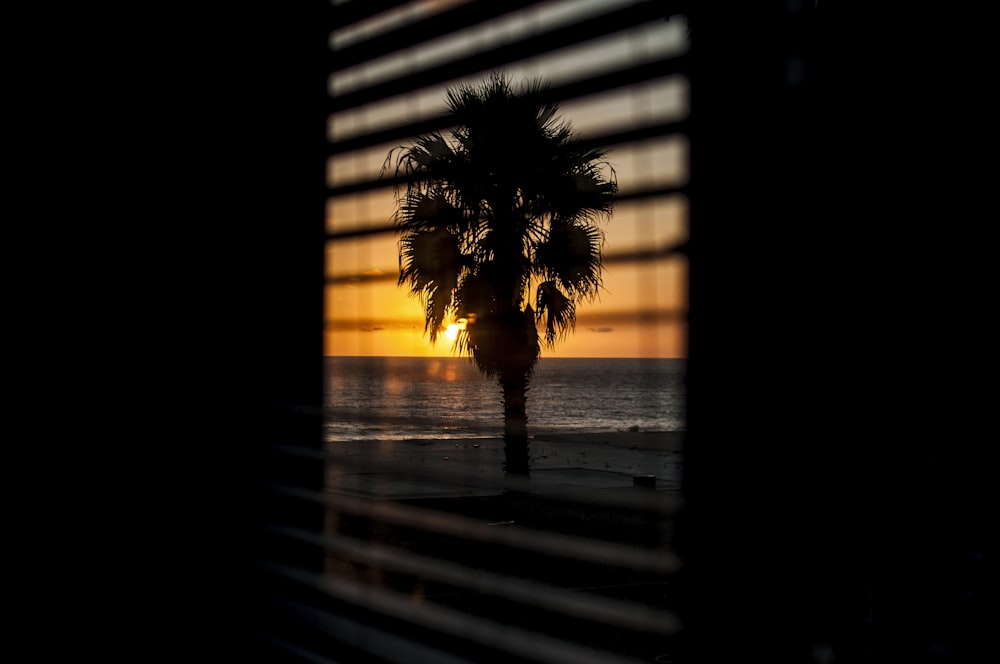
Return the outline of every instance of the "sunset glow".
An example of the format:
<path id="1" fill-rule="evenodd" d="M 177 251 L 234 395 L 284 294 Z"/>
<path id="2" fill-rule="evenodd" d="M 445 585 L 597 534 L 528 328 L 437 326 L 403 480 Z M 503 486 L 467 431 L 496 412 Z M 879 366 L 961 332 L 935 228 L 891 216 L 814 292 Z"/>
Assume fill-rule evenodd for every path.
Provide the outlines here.
<path id="1" fill-rule="evenodd" d="M 601 225 L 605 232 L 603 285 L 596 300 L 579 304 L 575 330 L 542 356 L 564 357 L 686 357 L 687 262 L 682 256 L 667 251 L 688 241 L 688 202 L 683 193 L 632 195 L 644 191 L 667 191 L 686 184 L 688 171 L 688 143 L 680 133 L 667 134 L 611 146 L 607 157 L 616 173 L 621 196 L 609 221 Z M 425 329 L 424 305 L 399 286 L 399 241 L 392 228 L 394 195 L 391 185 L 358 193 L 344 193 L 329 199 L 325 224 L 331 237 L 326 250 L 326 275 L 324 352 L 328 355 L 413 356 L 452 356 L 463 321 L 453 321 L 441 330 L 437 344 L 431 344 Z M 680 75 L 671 75 L 615 89 L 612 93 L 568 99 L 558 111 L 584 140 L 620 129 L 683 120 L 688 114 L 688 81 Z M 682 20 L 672 19 L 649 26 L 627 38 L 611 36 L 561 52 L 513 63 L 504 70 L 515 80 L 541 77 L 555 84 L 593 75 L 637 58 L 663 58 L 687 50 L 686 27 Z M 337 142 L 399 122 L 417 122 L 443 112 L 445 89 L 463 81 L 459 80 L 331 115 L 329 138 Z M 406 139 L 339 154 L 328 162 L 328 183 L 332 187 L 378 179 L 390 150 L 408 143 Z M 475 29 L 492 39 L 532 27 L 513 15 L 503 32 L 498 25 L 485 24 Z M 333 76 L 332 87 L 343 91 L 371 81 L 350 69 Z M 395 55 L 388 64 L 407 65 L 406 59 Z M 481 80 L 483 73 L 467 77 L 469 82 Z"/>

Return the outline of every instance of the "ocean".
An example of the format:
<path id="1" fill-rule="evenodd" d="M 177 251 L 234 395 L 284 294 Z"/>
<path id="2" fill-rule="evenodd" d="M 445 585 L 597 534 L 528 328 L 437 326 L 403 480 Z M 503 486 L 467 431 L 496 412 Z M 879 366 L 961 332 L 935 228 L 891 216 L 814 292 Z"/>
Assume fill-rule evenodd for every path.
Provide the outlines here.
<path id="1" fill-rule="evenodd" d="M 465 357 L 324 357 L 325 396 L 324 441 L 496 438 L 502 436 L 502 396 L 495 378 L 487 378 Z M 529 435 L 540 433 L 590 433 L 627 430 L 636 427 L 644 431 L 683 431 L 685 427 L 685 359 L 542 358 L 532 375 L 527 398 Z"/>

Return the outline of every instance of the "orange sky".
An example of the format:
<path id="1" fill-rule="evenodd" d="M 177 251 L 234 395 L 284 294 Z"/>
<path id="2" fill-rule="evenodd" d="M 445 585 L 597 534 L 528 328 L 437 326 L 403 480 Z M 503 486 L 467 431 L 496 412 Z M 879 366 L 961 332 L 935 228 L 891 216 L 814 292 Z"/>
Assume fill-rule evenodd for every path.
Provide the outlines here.
<path id="1" fill-rule="evenodd" d="M 543 356 L 580 357 L 683 357 L 686 353 L 685 327 L 675 316 L 686 306 L 686 266 L 680 257 L 639 263 L 613 260 L 616 254 L 666 247 L 687 239 L 687 210 L 685 198 L 677 196 L 619 202 L 610 221 L 602 224 L 606 232 L 604 286 L 599 301 L 578 305 L 576 331 L 551 350 L 543 349 Z M 329 355 L 419 356 L 452 354 L 450 342 L 442 336 L 434 347 L 424 334 L 421 304 L 395 283 L 398 273 L 397 236 L 384 233 L 328 243 L 325 352 Z M 625 88 L 606 95 L 562 103 L 561 113 L 582 137 L 601 134 L 611 127 L 631 127 L 683 118 L 687 111 L 687 83 L 675 76 Z M 621 66 L 621 60 L 658 56 L 685 48 L 684 26 L 671 20 L 623 41 L 620 37 L 515 64 L 505 70 L 515 81 L 545 73 L 545 79 L 554 83 L 607 67 Z M 678 185 L 686 180 L 687 146 L 683 138 L 669 136 L 640 143 L 617 146 L 608 153 L 622 193 L 663 185 Z M 335 140 L 401 121 L 439 113 L 444 109 L 444 93 L 453 83 L 331 117 L 330 138 Z M 327 230 L 333 233 L 391 223 L 394 202 L 392 188 L 331 200 L 327 212 Z M 332 186 L 376 177 L 394 143 L 338 156 L 329 163 L 328 180 Z M 349 70 L 333 81 L 334 90 L 347 90 L 361 82 L 370 83 L 404 65 L 406 57 L 373 62 L 365 72 Z M 467 80 L 478 83 L 480 75 Z"/>
<path id="2" fill-rule="evenodd" d="M 442 338 L 432 347 L 424 334 L 421 304 L 404 288 L 397 286 L 398 262 L 396 235 L 382 234 L 360 239 L 342 240 L 327 246 L 327 273 L 331 279 L 326 292 L 327 328 L 325 349 L 328 355 L 450 355 L 450 343 Z M 679 258 L 639 263 L 609 261 L 604 270 L 604 289 L 598 301 L 579 304 L 576 331 L 545 355 L 569 357 L 679 357 L 686 355 L 684 326 L 672 316 L 686 305 L 686 264 Z M 623 207 L 607 225 L 606 256 L 647 246 L 664 246 L 684 239 L 685 206 L 681 203 L 658 200 L 653 203 Z M 643 226 L 648 226 L 646 240 L 634 236 Z"/>

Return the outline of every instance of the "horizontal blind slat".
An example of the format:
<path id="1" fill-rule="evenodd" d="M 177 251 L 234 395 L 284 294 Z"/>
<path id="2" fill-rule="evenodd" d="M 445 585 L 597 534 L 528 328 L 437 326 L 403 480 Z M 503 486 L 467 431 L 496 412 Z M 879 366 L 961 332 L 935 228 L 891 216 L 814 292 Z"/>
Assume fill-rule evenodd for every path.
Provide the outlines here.
<path id="1" fill-rule="evenodd" d="M 689 55 L 677 54 L 641 64 L 551 86 L 531 97 L 540 101 L 551 101 L 560 102 L 603 94 L 626 87 L 682 74 L 689 66 Z M 328 152 L 332 155 L 349 152 L 429 132 L 447 130 L 452 124 L 452 120 L 447 116 L 437 113 L 432 116 L 413 122 L 385 127 L 381 129 L 328 142 Z"/>
<path id="2" fill-rule="evenodd" d="M 414 21 L 364 40 L 355 42 L 341 48 L 333 48 L 328 63 L 329 71 L 334 72 L 426 42 L 515 12 L 539 3 L 539 0 L 506 0 L 502 3 L 475 1 L 462 4 L 452 9 L 447 9 L 425 18 Z"/>
<path id="3" fill-rule="evenodd" d="M 663 551 L 650 551 L 631 546 L 567 535 L 559 535 L 543 531 L 529 531 L 492 528 L 473 519 L 455 514 L 420 508 L 391 501 L 373 501 L 359 498 L 326 495 L 293 487 L 272 485 L 271 490 L 276 493 L 312 504 L 321 504 L 334 511 L 361 516 L 388 524 L 417 528 L 432 533 L 461 537 L 480 542 L 508 546 L 550 556 L 584 560 L 588 562 L 625 566 L 638 570 L 664 574 L 674 573 L 680 569 L 680 561 L 674 553 Z"/>
<path id="4" fill-rule="evenodd" d="M 583 664 L 637 664 L 637 660 L 605 651 L 597 651 L 531 631 L 482 619 L 441 606 L 423 604 L 417 609 L 408 597 L 366 584 L 352 582 L 338 577 L 315 575 L 299 569 L 285 566 L 264 564 L 262 570 L 350 604 L 454 639 L 470 641 L 498 655 L 504 653 L 520 662 L 544 664 L 563 664 L 568 661 Z M 316 625 L 328 626 L 333 618 L 333 614 L 304 605 L 305 616 Z"/>
<path id="5" fill-rule="evenodd" d="M 419 576 L 467 590 L 493 595 L 528 606 L 543 608 L 563 615 L 619 627 L 633 631 L 667 635 L 675 633 L 678 628 L 676 616 L 672 613 L 586 594 L 465 566 L 457 561 L 436 559 L 411 553 L 405 550 L 371 543 L 344 536 L 318 536 L 300 529 L 272 527 L 269 532 L 321 546 L 328 552 L 346 556 L 351 560 L 390 571 Z"/>
<path id="6" fill-rule="evenodd" d="M 662 5 L 654 0 L 613 11 L 502 46 L 388 80 L 342 94 L 336 93 L 330 98 L 329 111 L 334 112 L 356 107 L 379 100 L 443 83 L 462 76 L 479 73 L 536 55 L 550 52 L 564 46 L 576 45 L 646 23 L 659 18 L 664 18 Z"/>

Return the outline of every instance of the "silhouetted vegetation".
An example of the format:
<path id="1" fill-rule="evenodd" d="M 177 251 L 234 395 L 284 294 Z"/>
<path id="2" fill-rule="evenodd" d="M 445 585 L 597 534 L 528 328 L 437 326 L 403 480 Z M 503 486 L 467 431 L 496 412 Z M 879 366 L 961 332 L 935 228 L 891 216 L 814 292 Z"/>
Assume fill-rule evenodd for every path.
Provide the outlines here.
<path id="1" fill-rule="evenodd" d="M 470 356 L 485 375 L 497 378 L 502 391 L 507 474 L 529 474 L 526 401 L 529 379 L 543 346 L 550 347 L 574 328 L 577 304 L 595 297 L 601 287 L 603 231 L 597 223 L 611 216 L 618 184 L 603 150 L 587 147 L 576 140 L 570 124 L 557 116 L 558 104 L 542 100 L 543 84 L 535 80 L 516 89 L 503 74 L 494 74 L 478 86 L 461 86 L 447 91 L 447 106 L 456 123 L 447 136 L 437 132 L 418 137 L 412 145 L 392 150 L 385 163 L 408 182 L 397 190 L 396 222 L 400 235 L 400 285 L 406 285 L 425 305 L 426 331 L 433 343 L 450 319 L 459 327 L 454 349 Z"/>

